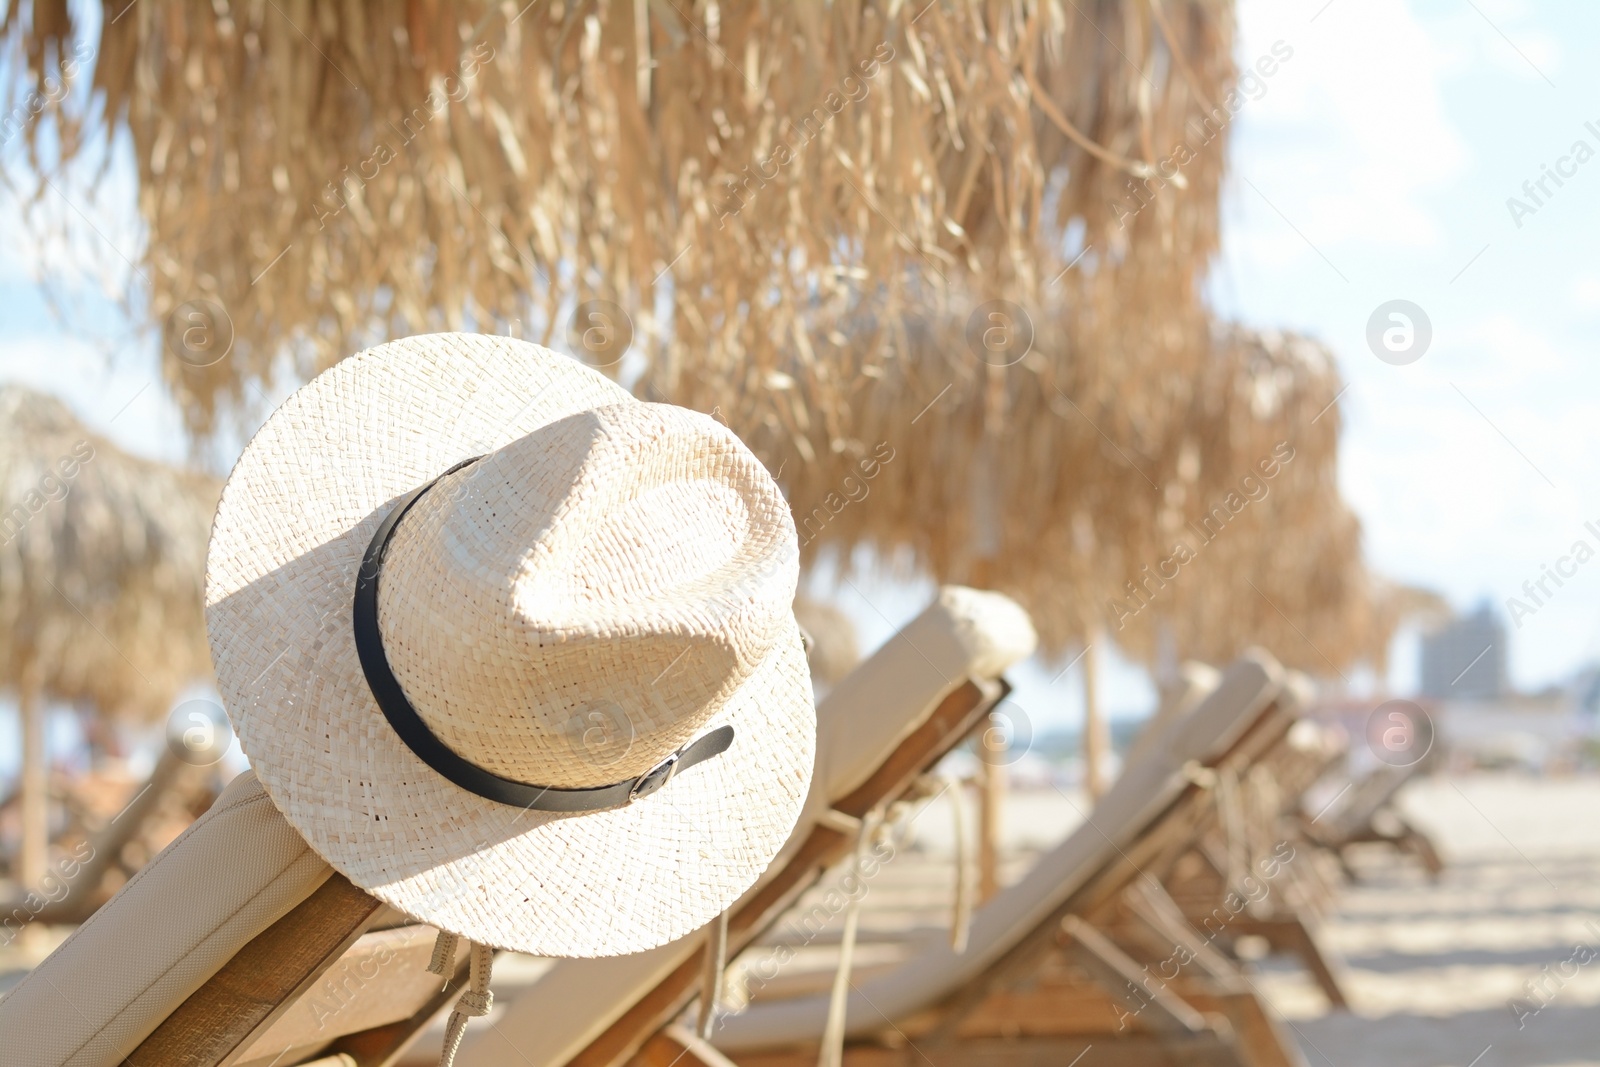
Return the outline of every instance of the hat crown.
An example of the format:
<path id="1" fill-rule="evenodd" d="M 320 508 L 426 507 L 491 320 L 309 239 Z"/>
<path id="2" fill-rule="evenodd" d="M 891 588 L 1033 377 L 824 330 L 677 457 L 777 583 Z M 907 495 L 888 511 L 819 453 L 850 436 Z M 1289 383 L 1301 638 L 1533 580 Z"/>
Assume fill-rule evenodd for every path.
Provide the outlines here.
<path id="1" fill-rule="evenodd" d="M 409 511 L 390 540 L 379 588 L 379 626 L 391 668 L 423 723 L 458 755 L 502 777 L 561 789 L 605 785 L 642 774 L 694 737 L 745 682 L 785 632 L 798 574 L 798 547 L 787 505 L 765 468 L 725 426 L 703 415 L 670 406 L 629 402 L 562 418 L 439 480 Z"/>

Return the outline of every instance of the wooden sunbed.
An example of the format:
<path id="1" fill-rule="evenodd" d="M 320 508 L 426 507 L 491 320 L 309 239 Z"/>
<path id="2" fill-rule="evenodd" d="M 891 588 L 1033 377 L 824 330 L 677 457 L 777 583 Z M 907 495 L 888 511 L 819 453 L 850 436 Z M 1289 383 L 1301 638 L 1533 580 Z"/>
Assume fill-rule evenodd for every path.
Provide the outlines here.
<path id="1" fill-rule="evenodd" d="M 1193 847 L 1174 862 L 1161 880 L 1189 923 L 1201 931 L 1216 926 L 1211 942 L 1237 958 L 1236 948 L 1248 937 L 1262 938 L 1273 951 L 1297 956 L 1334 1009 L 1349 1007 L 1341 980 L 1342 966 L 1324 946 L 1319 932 L 1320 920 L 1334 897 L 1331 885 L 1312 841 L 1306 837 L 1299 816 L 1302 795 L 1344 753 L 1313 723 L 1297 719 L 1282 700 L 1260 730 L 1261 755 L 1246 768 L 1212 790 L 1213 808 Z M 1278 871 L 1270 886 L 1263 887 L 1258 873 L 1266 864 Z M 1274 854 L 1294 854 L 1296 862 L 1276 863 Z M 1240 911 L 1229 905 L 1241 898 L 1246 902 Z M 1217 924 L 1218 914 L 1228 915 L 1227 923 Z"/>
<path id="2" fill-rule="evenodd" d="M 854 982 L 846 1013 L 845 1065 L 1068 1064 L 1091 1048 L 1104 1049 L 1100 1063 L 1225 1063 L 1251 1067 L 1287 1067 L 1304 1062 L 1273 1013 L 1207 934 L 1193 927 L 1162 886 L 1162 879 L 1214 822 L 1216 806 L 1206 779 L 1246 770 L 1275 745 L 1302 698 L 1269 656 L 1254 654 L 1231 666 L 1212 693 L 1129 766 L 1081 827 L 976 913 L 964 953 L 945 943 L 929 944 L 889 972 Z M 813 996 L 753 1005 L 747 1013 L 726 1018 L 711 1039 L 739 1067 L 793 1067 L 816 1062 L 828 998 Z M 1152 982 L 1148 976 L 1180 953 L 1188 958 L 1167 981 Z"/>
<path id="3" fill-rule="evenodd" d="M 1445 866 L 1437 847 L 1430 837 L 1407 818 L 1395 802 L 1399 792 L 1419 775 L 1430 770 L 1430 760 L 1424 759 L 1408 766 L 1398 767 L 1381 764 L 1350 784 L 1343 796 L 1335 796 L 1333 810 L 1306 816 L 1304 826 L 1307 836 L 1335 855 L 1348 880 L 1360 880 L 1347 855 L 1354 846 L 1369 844 L 1385 845 L 1403 855 L 1411 855 L 1420 862 L 1431 878 L 1438 878 Z"/>
<path id="4" fill-rule="evenodd" d="M 435 932 L 387 908 L 328 868 L 289 826 L 248 773 L 228 786 L 218 803 L 0 1002 L 0 1031 L 6 1032 L 6 1063 L 22 1067 L 220 1065 L 291 1067 L 314 1062 L 360 1067 L 395 1064 L 422 1030 L 453 1003 L 465 977 L 465 952 L 458 952 L 455 978 L 444 984 L 424 970 Z M 731 915 L 729 939 L 735 949 L 855 844 L 851 821 L 903 792 L 918 775 L 975 728 L 1007 690 L 1001 672 L 1033 650 L 1033 632 L 1020 608 L 996 595 L 946 588 L 935 604 L 832 692 L 819 711 L 819 766 L 813 793 L 790 845 Z M 694 992 L 706 938 L 699 933 L 655 953 L 632 987 L 609 985 L 610 999 L 587 998 L 593 1047 L 615 1047 L 617 1058 L 671 1039 L 663 1027 Z M 604 976 L 640 956 L 589 961 Z M 516 1004 L 493 1032 L 515 1025 Z M 569 1028 L 568 1040 L 584 1040 L 583 1027 Z M 457 1063 L 474 1063 L 469 1045 Z"/>

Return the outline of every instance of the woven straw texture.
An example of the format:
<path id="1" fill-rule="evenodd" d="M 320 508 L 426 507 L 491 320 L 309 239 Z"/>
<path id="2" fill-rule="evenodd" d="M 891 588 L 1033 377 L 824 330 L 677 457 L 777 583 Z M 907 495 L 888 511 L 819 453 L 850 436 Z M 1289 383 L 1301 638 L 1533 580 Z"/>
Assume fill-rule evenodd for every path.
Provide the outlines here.
<path id="1" fill-rule="evenodd" d="M 207 579 L 207 618 L 220 688 L 242 745 L 271 797 L 314 847 L 349 878 L 402 911 L 477 941 L 547 956 L 597 956 L 642 951 L 701 927 L 754 882 L 787 837 L 809 784 L 816 738 L 806 659 L 790 612 L 799 559 L 792 521 L 772 480 L 729 431 L 702 415 L 634 401 L 610 380 L 543 348 L 506 338 L 444 333 L 384 344 L 340 363 L 291 396 L 249 444 L 225 487 L 212 538 Z M 684 741 L 726 723 L 735 727 L 734 746 L 628 807 L 574 816 L 528 811 L 481 799 L 441 779 L 397 739 L 369 694 L 354 648 L 350 617 L 355 574 L 375 527 L 400 496 L 464 459 L 493 453 L 434 486 L 397 528 L 380 584 L 379 619 L 391 665 L 424 721 L 462 755 L 508 777 L 572 789 L 640 774 Z"/>

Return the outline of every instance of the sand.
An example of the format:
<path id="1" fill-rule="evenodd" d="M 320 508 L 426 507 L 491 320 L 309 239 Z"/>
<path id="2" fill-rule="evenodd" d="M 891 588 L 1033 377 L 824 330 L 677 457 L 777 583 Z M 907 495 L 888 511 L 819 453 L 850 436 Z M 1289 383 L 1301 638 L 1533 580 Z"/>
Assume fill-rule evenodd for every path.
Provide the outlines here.
<path id="1" fill-rule="evenodd" d="M 1334 1012 L 1294 959 L 1272 959 L 1250 965 L 1251 979 L 1289 1023 L 1311 1067 L 1575 1067 L 1600 1064 L 1600 777 L 1541 779 L 1524 774 L 1478 773 L 1417 780 L 1400 797 L 1404 811 L 1435 838 L 1449 866 L 1436 884 L 1416 864 L 1379 847 L 1354 854 L 1361 883 L 1344 886 L 1321 931 L 1326 945 L 1341 959 L 1352 1012 Z M 868 895 L 862 928 L 886 936 L 897 919 L 926 929 L 948 921 L 951 890 L 947 856 L 954 838 L 949 809 L 940 801 L 921 813 L 914 823 L 915 848 Z M 1012 792 L 1005 813 L 1009 877 L 1018 877 L 1036 850 L 1050 847 L 1078 823 L 1087 803 L 1081 795 L 1046 788 Z M 880 945 L 863 952 L 864 969 L 873 970 Z M 822 952 L 815 964 L 831 967 L 831 955 Z"/>
<path id="2" fill-rule="evenodd" d="M 1291 1026 L 1311 1067 L 1600 1067 L 1600 777 L 1540 779 L 1524 775 L 1477 773 L 1416 781 L 1401 797 L 1406 812 L 1434 836 L 1449 866 L 1435 884 L 1416 865 L 1380 849 L 1355 858 L 1362 882 L 1345 886 L 1321 930 L 1327 947 L 1341 958 L 1351 1012 L 1334 1012 L 1292 959 L 1267 959 L 1251 966 L 1251 979 Z M 950 811 L 943 799 L 917 816 L 899 859 L 883 868 L 864 901 L 858 975 L 892 966 L 918 938 L 947 937 L 954 875 L 948 852 L 954 838 Z M 1041 788 L 1011 793 L 1005 811 L 1007 880 L 1020 876 L 1037 850 L 1051 846 L 1074 827 L 1086 805 L 1082 796 Z M 800 951 L 766 995 L 819 992 L 831 982 L 838 923 L 834 920 L 820 936 L 799 936 L 782 922 L 768 940 L 795 943 Z M 508 997 L 521 982 L 515 960 L 505 960 L 496 977 Z M 26 964 L 16 948 L 0 955 L 0 969 L 18 978 Z M 436 1050 L 437 1035 L 429 1033 L 417 1047 Z M 735 966 L 735 972 L 762 956 L 759 948 Z M 818 899 L 832 878 L 806 899 Z"/>
<path id="3" fill-rule="evenodd" d="M 1334 1014 L 1304 975 L 1288 961 L 1266 961 L 1255 978 L 1260 990 L 1290 1021 L 1312 1067 L 1467 1067 L 1600 1065 L 1600 779 L 1541 780 L 1521 775 L 1476 775 L 1420 780 L 1402 795 L 1402 808 L 1436 838 L 1449 866 L 1435 885 L 1416 866 L 1379 851 L 1358 859 L 1363 883 L 1345 888 L 1336 911 L 1323 926 L 1326 944 L 1343 958 L 1352 1012 Z"/>

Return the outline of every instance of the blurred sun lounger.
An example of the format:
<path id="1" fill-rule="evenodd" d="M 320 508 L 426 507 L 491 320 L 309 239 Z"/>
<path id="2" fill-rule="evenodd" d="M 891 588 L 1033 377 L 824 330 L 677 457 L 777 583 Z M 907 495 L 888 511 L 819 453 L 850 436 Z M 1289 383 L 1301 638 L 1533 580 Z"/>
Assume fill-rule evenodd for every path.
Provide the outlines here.
<path id="1" fill-rule="evenodd" d="M 426 970 L 436 933 L 361 892 L 322 861 L 283 819 L 251 773 L 237 777 L 208 811 L 0 1002 L 0 1029 L 8 1034 L 6 1062 L 21 1067 L 99 1067 L 127 1063 L 290 1067 L 301 1063 L 393 1065 L 427 1025 L 452 1004 L 466 975 L 464 944 L 446 988 Z M 736 952 L 770 925 L 825 869 L 854 853 L 863 819 L 906 792 L 928 768 L 985 722 L 987 712 L 1008 690 L 1001 673 L 1033 651 L 1036 637 L 1024 611 L 1000 595 L 947 586 L 932 605 L 835 687 L 819 709 L 818 766 L 809 800 L 789 844 L 758 885 L 727 915 L 726 952 Z M 709 930 L 652 952 L 600 960 L 561 961 L 526 991 L 482 1038 L 462 1048 L 460 1063 L 503 1062 L 495 1042 L 509 1039 L 531 1062 L 618 1061 L 652 1042 L 673 1042 L 665 1030 L 706 982 Z M 697 1040 L 674 1027 L 679 1043 Z"/>
<path id="2" fill-rule="evenodd" d="M 1411 855 L 1420 862 L 1431 877 L 1437 878 L 1444 870 L 1444 862 L 1432 838 L 1408 819 L 1396 802 L 1401 790 L 1431 767 L 1430 759 L 1425 758 L 1406 766 L 1379 765 L 1351 783 L 1343 794 L 1332 801 L 1333 809 L 1306 822 L 1308 836 L 1335 856 L 1348 879 L 1353 882 L 1360 880 L 1349 859 L 1349 852 L 1355 845 L 1373 844 L 1387 846 L 1402 855 Z"/>
<path id="3" fill-rule="evenodd" d="M 1283 740 L 1304 698 L 1302 684 L 1263 653 L 1251 653 L 1226 670 L 1208 694 L 1165 724 L 1078 829 L 975 913 L 964 950 L 943 941 L 923 945 L 892 969 L 856 981 L 844 1007 L 842 1064 L 858 1066 L 923 1063 L 1069 1062 L 1093 1045 L 1128 1062 L 1195 1062 L 1284 1067 L 1304 1062 L 1276 1015 L 1214 941 L 1244 901 L 1204 928 L 1193 927 L 1162 884 L 1177 863 L 1218 826 L 1218 781 L 1243 777 Z M 830 1015 L 831 997 L 813 995 L 756 1002 L 746 1012 L 723 1019 L 712 1041 L 742 1067 L 815 1064 Z M 1269 886 L 1297 861 L 1291 845 L 1253 872 L 1255 884 Z"/>

